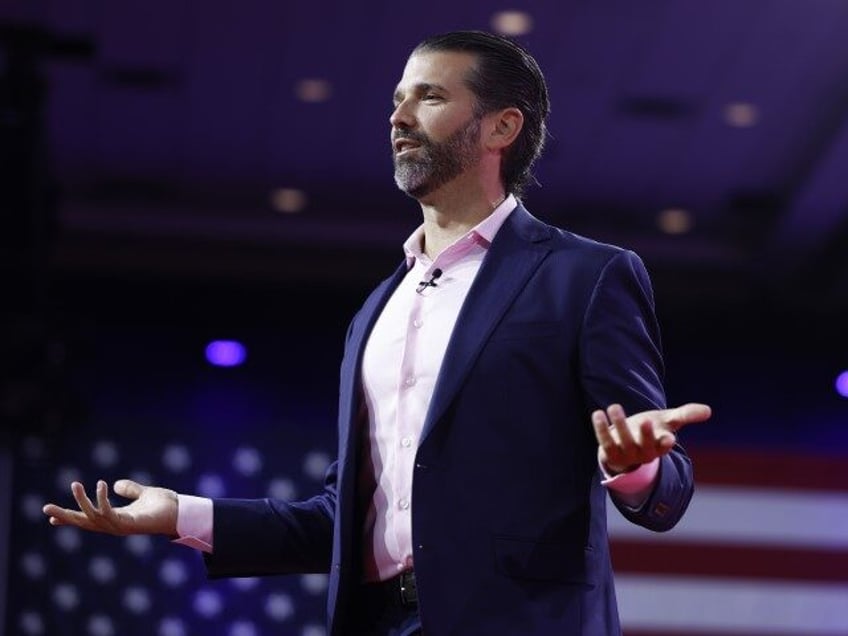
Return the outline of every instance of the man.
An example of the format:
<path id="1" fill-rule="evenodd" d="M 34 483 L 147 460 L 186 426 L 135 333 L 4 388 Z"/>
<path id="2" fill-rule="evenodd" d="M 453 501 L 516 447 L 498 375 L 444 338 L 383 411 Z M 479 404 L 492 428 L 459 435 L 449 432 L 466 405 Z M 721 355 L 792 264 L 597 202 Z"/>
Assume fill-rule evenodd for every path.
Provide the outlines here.
<path id="1" fill-rule="evenodd" d="M 691 467 L 674 434 L 681 426 L 709 418 L 709 407 L 696 404 L 665 410 L 659 340 L 649 279 L 640 260 L 632 253 L 559 230 L 534 219 L 517 199 L 543 146 L 548 105 L 547 88 L 535 59 L 507 39 L 479 32 L 458 32 L 427 39 L 412 52 L 396 90 L 390 124 L 397 186 L 420 202 L 424 223 L 405 243 L 406 261 L 371 294 L 350 325 L 341 368 L 338 457 L 327 473 L 324 492 L 308 501 L 204 500 L 123 480 L 114 484 L 117 493 L 136 500 L 124 508 L 111 508 L 106 483 L 98 482 L 95 506 L 78 482 L 71 487 L 81 512 L 45 505 L 52 522 L 113 533 L 160 532 L 203 550 L 211 577 L 329 571 L 328 613 L 330 634 L 377 635 L 560 634 L 606 636 L 620 633 L 606 533 L 605 493 L 629 520 L 655 530 L 668 530 L 681 518 L 693 492 Z"/>

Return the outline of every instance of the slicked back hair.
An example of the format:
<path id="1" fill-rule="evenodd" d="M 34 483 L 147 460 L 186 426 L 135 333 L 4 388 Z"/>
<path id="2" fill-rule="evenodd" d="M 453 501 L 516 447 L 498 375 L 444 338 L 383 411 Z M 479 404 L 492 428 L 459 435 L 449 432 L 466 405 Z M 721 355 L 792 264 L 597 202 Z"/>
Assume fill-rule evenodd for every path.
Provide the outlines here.
<path id="1" fill-rule="evenodd" d="M 544 77 L 536 61 L 524 48 L 507 38 L 481 31 L 456 31 L 429 37 L 416 46 L 412 53 L 431 52 L 462 52 L 474 55 L 477 63 L 466 79 L 468 86 L 476 96 L 478 114 L 486 114 L 510 107 L 517 107 L 524 115 L 524 124 L 517 138 L 504 154 L 501 170 L 501 177 L 506 191 L 520 197 L 527 185 L 535 181 L 531 171 L 533 165 L 541 154 L 547 135 L 546 119 L 550 111 L 548 91 Z"/>

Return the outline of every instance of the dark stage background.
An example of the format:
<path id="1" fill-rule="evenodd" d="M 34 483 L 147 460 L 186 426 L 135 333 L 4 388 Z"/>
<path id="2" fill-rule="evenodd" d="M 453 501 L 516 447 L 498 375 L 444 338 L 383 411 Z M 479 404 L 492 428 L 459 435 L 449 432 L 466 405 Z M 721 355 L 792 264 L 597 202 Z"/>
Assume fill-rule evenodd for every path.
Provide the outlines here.
<path id="1" fill-rule="evenodd" d="M 101 537 L 48 526 L 40 510 L 46 500 L 70 504 L 69 481 L 127 476 L 192 494 L 307 497 L 316 491 L 335 448 L 336 377 L 347 323 L 370 289 L 398 264 L 401 243 L 421 218 L 417 206 L 394 190 L 387 140 L 390 97 L 409 50 L 424 35 L 456 28 L 487 28 L 513 34 L 535 53 L 548 77 L 554 106 L 548 148 L 525 202 L 537 216 L 566 228 L 638 251 L 653 276 L 666 353 L 669 402 L 704 401 L 715 408 L 712 422 L 685 430 L 681 439 L 695 459 L 698 489 L 686 520 L 672 532 L 657 538 L 610 518 L 619 599 L 627 636 L 834 636 L 848 633 L 848 399 L 837 392 L 837 378 L 848 369 L 848 6 L 841 0 L 646 0 L 489 3 L 436 1 L 399 8 L 390 2 L 247 2 L 0 0 L 0 625 L 9 636 L 322 635 L 325 575 L 206 582 L 198 554 L 162 539 Z M 241 342 L 248 354 L 240 367 L 213 367 L 203 355 L 208 343 L 224 338 Z"/>

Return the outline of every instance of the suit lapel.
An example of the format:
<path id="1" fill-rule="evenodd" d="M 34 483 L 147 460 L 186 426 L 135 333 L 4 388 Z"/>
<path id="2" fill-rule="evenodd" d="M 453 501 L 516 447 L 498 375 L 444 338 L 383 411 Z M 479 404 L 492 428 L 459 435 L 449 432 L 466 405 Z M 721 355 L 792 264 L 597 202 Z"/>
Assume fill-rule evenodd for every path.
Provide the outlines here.
<path id="1" fill-rule="evenodd" d="M 341 395 L 339 417 L 340 460 L 347 451 L 355 449 L 354 438 L 350 433 L 352 427 L 356 422 L 359 392 L 361 385 L 361 363 L 367 338 L 387 301 L 407 273 L 407 266 L 404 260 L 390 278 L 386 279 L 368 298 L 360 311 L 358 319 L 353 322 L 345 349 L 345 355 L 342 365 L 340 387 Z"/>
<path id="2" fill-rule="evenodd" d="M 496 325 L 530 277 L 550 250 L 546 245 L 552 229 L 532 217 L 520 203 L 498 232 L 463 304 L 448 345 L 431 401 L 421 438 L 422 443 L 442 415 L 473 366 L 477 356 Z"/>

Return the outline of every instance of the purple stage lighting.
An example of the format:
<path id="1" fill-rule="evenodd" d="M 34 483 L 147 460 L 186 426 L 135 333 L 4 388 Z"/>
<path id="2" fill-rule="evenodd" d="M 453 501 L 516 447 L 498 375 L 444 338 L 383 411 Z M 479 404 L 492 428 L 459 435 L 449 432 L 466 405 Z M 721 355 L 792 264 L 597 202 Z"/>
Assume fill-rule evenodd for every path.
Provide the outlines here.
<path id="1" fill-rule="evenodd" d="M 206 357 L 209 363 L 216 366 L 231 367 L 240 365 L 245 361 L 247 353 L 245 347 L 239 342 L 227 340 L 218 340 L 210 343 L 206 348 Z"/>
<path id="2" fill-rule="evenodd" d="M 835 384 L 836 389 L 839 394 L 843 397 L 848 398 L 848 371 L 844 371 L 838 375 Z"/>

